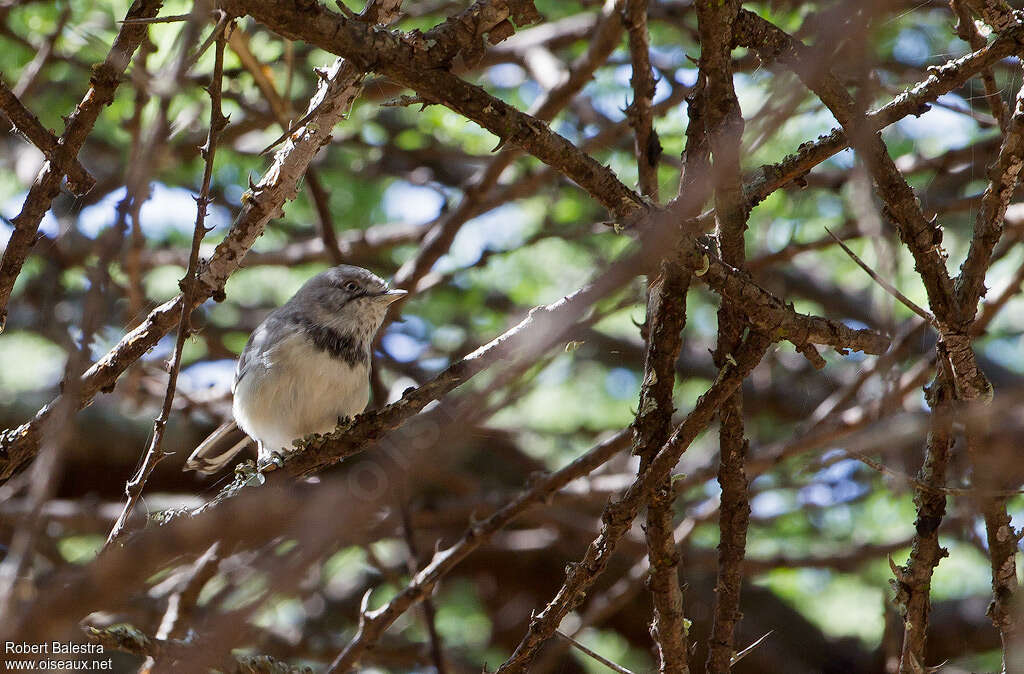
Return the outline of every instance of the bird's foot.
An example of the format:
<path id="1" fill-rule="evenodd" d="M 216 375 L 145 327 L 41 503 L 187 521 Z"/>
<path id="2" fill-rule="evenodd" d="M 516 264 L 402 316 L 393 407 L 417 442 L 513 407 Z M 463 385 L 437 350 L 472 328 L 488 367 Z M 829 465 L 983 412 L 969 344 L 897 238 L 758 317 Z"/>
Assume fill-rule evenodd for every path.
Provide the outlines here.
<path id="1" fill-rule="evenodd" d="M 337 425 L 333 431 L 329 434 L 332 439 L 337 439 L 343 436 L 345 432 L 349 430 L 355 424 L 355 418 L 350 416 L 338 416 Z"/>
<path id="2" fill-rule="evenodd" d="M 262 473 L 270 472 L 283 467 L 285 462 L 285 452 L 278 450 L 272 450 L 265 458 L 261 459 L 257 465 L 257 469 Z"/>

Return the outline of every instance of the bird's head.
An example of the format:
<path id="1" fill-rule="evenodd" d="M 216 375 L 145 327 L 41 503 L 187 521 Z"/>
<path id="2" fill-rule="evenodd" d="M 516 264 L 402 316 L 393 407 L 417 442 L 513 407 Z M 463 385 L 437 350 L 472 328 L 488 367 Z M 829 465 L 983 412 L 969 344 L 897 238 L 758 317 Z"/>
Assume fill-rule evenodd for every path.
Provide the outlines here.
<path id="1" fill-rule="evenodd" d="M 405 290 L 393 289 L 381 278 L 364 268 L 348 265 L 341 265 L 331 268 L 310 279 L 294 298 L 313 310 L 321 322 L 352 332 L 372 336 L 381 325 L 389 305 L 407 294 Z"/>

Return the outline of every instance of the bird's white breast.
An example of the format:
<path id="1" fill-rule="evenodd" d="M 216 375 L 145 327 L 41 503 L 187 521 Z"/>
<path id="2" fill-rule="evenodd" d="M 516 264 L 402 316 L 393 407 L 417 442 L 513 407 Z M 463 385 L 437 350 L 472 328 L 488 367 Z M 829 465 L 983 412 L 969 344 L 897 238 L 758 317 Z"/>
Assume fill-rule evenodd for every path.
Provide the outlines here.
<path id="1" fill-rule="evenodd" d="M 304 334 L 294 333 L 260 355 L 260 362 L 253 364 L 236 384 L 233 407 L 234 418 L 242 429 L 261 444 L 261 455 L 272 451 L 290 448 L 293 441 L 311 433 L 326 433 L 336 429 L 339 417 L 353 416 L 365 410 L 369 395 L 369 364 L 363 360 L 354 366 L 319 349 Z"/>

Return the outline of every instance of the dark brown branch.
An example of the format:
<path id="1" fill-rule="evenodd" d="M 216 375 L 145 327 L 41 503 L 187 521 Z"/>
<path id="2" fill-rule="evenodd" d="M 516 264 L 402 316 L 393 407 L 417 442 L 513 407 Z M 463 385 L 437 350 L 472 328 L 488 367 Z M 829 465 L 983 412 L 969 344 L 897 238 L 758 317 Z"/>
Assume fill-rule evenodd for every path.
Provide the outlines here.
<path id="1" fill-rule="evenodd" d="M 632 66 L 631 84 L 633 91 L 633 100 L 627 111 L 628 118 L 635 134 L 635 152 L 637 160 L 640 192 L 657 203 L 659 188 L 657 171 L 662 150 L 657 133 L 654 129 L 652 109 L 655 90 L 655 81 L 650 62 L 650 42 L 647 25 L 648 2 L 644 0 L 629 0 L 625 10 Z"/>
<path id="2" fill-rule="evenodd" d="M 411 580 L 409 584 L 385 605 L 373 611 L 361 613 L 358 633 L 333 662 L 329 672 L 346 672 L 357 666 L 363 654 L 377 642 L 385 630 L 414 605 L 429 595 L 437 581 L 449 572 L 475 549 L 518 517 L 529 508 L 543 501 L 575 479 L 591 472 L 628 447 L 629 434 L 621 432 L 596 446 L 561 469 L 537 480 L 524 492 L 485 520 L 472 525 L 453 546 L 435 553 L 431 561 Z"/>
<path id="3" fill-rule="evenodd" d="M 5 323 L 8 303 L 14 284 L 35 241 L 40 222 L 60 190 L 61 183 L 103 109 L 112 102 L 115 91 L 132 55 L 146 35 L 147 26 L 123 24 L 104 62 L 93 68 L 90 80 L 90 88 L 76 108 L 67 119 L 65 131 L 58 140 L 56 148 L 50 152 L 48 164 L 38 176 L 31 187 L 20 212 L 12 221 L 14 228 L 0 263 L 0 327 Z M 135 0 L 127 13 L 127 18 L 150 18 L 156 15 L 162 3 L 158 0 Z"/>
<path id="4" fill-rule="evenodd" d="M 183 296 L 174 351 L 170 362 L 168 383 L 160 413 L 155 420 L 150 442 L 146 450 L 139 470 L 125 485 L 126 501 L 124 509 L 108 535 L 106 545 L 111 545 L 120 535 L 141 495 L 145 484 L 157 464 L 169 455 L 162 447 L 163 436 L 173 404 L 184 345 L 192 329 L 190 321 L 198 279 L 200 245 L 208 229 L 205 224 L 210 202 L 210 189 L 217 146 L 221 133 L 228 122 L 221 109 L 221 90 L 223 78 L 223 60 L 226 41 L 224 31 L 230 29 L 228 17 L 223 15 L 214 30 L 218 33 L 212 81 L 208 89 L 211 105 L 209 129 L 206 143 L 202 150 L 205 166 L 199 195 L 196 199 L 197 211 L 194 227 L 188 268 L 184 277 L 179 284 L 183 291 Z M 180 63 L 179 76 L 186 70 L 184 57 Z M 182 55 L 187 54 L 183 48 Z"/>
<path id="5" fill-rule="evenodd" d="M 743 273 L 723 261 L 702 241 L 698 241 L 697 247 L 691 251 L 684 248 L 683 259 L 685 264 L 695 270 L 693 274 L 724 299 L 729 299 L 753 326 L 772 335 L 776 339 L 786 339 L 799 347 L 806 344 L 829 345 L 839 350 L 850 348 L 877 355 L 885 352 L 889 344 L 889 338 L 872 330 L 855 330 L 842 323 L 795 312 L 782 300 L 756 284 Z"/>
<path id="6" fill-rule="evenodd" d="M 14 92 L 0 78 L 0 109 L 8 119 L 49 161 L 58 160 L 59 139 L 44 127 L 35 115 L 23 105 Z M 95 179 L 79 162 L 75 156 L 69 163 L 67 176 L 69 189 L 78 196 L 87 193 L 95 184 Z"/>
<path id="7" fill-rule="evenodd" d="M 703 431 L 718 409 L 733 393 L 761 359 L 771 340 L 756 332 L 751 332 L 740 349 L 734 353 L 735 366 L 731 363 L 721 371 L 714 384 L 699 399 L 695 407 L 677 428 L 670 439 L 658 452 L 649 469 L 630 486 L 620 498 L 610 501 L 603 511 L 601 533 L 590 545 L 581 561 L 568 565 L 564 585 L 543 610 L 532 618 L 527 635 L 521 641 L 510 658 L 497 670 L 498 674 L 527 671 L 540 646 L 553 635 L 564 617 L 581 602 L 598 577 L 603 573 L 618 543 L 631 525 L 643 503 L 649 499 L 652 492 L 668 477 L 682 455 L 699 433 Z"/>
<path id="8" fill-rule="evenodd" d="M 1014 109 L 1008 121 L 1007 128 L 996 160 L 989 168 L 989 183 L 985 190 L 975 222 L 973 234 L 967 256 L 960 269 L 960 274 L 955 283 L 955 291 L 961 329 L 966 331 L 969 323 L 975 319 L 978 302 L 985 294 L 985 276 L 991 263 L 992 253 L 1003 233 L 1006 210 L 1019 183 L 1019 178 L 1024 162 L 1024 87 L 1018 92 Z"/>
<path id="9" fill-rule="evenodd" d="M 741 178 L 740 151 L 744 122 L 734 88 L 731 56 L 734 26 L 740 6 L 738 0 L 728 0 L 720 3 L 698 3 L 696 7 L 701 48 L 699 67 L 706 82 L 704 106 L 708 136 L 713 160 L 714 194 L 722 261 L 741 270 L 745 259 L 744 233 L 747 227 L 748 211 Z M 719 435 L 720 461 L 718 480 L 722 490 L 719 520 L 720 537 L 714 615 L 708 646 L 707 672 L 729 673 L 734 652 L 734 633 L 740 618 L 739 606 L 750 508 L 745 463 L 748 446 L 744 436 L 742 390 L 737 390 L 722 405 L 718 412 L 720 423 Z M 733 351 L 739 347 L 747 325 L 742 307 L 723 295 L 718 315 L 718 333 L 714 359 L 717 367 L 723 367 Z M 812 346 L 799 347 L 817 356 Z"/>
<path id="10" fill-rule="evenodd" d="M 891 582 L 896 593 L 894 600 L 904 619 L 904 635 L 900 666 L 900 674 L 922 674 L 927 671 L 924 659 L 930 603 L 930 592 L 933 570 L 949 552 L 939 545 L 938 530 L 945 514 L 946 494 L 940 489 L 917 489 L 914 499 L 917 508 L 916 531 L 909 560 L 905 566 L 898 567 L 890 561 L 895 578 Z M 950 457 L 953 417 L 952 403 L 953 393 L 940 359 L 935 380 L 926 392 L 932 412 L 924 460 L 917 479 L 928 487 L 939 488 L 944 486 Z"/>
<path id="11" fill-rule="evenodd" d="M 640 456 L 639 474 L 643 475 L 671 434 L 676 363 L 682 343 L 682 331 L 685 325 L 685 304 L 691 273 L 675 260 L 667 259 L 662 264 L 658 278 L 650 284 L 647 318 L 648 341 L 638 410 L 633 426 L 633 453 Z M 687 674 L 687 634 L 678 569 L 680 561 L 673 536 L 673 510 L 674 492 L 670 478 L 661 483 L 652 493 L 648 502 L 646 536 L 650 566 L 648 585 L 651 592 L 655 611 L 651 631 L 658 649 L 659 672 Z"/>

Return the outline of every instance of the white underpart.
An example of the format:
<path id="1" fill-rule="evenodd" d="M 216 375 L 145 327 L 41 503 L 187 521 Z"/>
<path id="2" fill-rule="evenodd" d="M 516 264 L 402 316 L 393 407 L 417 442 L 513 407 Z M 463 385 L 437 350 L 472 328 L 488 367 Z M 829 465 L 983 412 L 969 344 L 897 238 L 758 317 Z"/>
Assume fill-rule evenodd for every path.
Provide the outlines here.
<path id="1" fill-rule="evenodd" d="M 238 426 L 259 443 L 259 459 L 266 459 L 271 452 L 292 449 L 292 442 L 311 433 L 326 433 L 335 429 L 340 417 L 350 417 L 364 411 L 369 397 L 369 366 L 361 361 L 355 368 L 315 347 L 311 341 L 301 333 L 296 333 L 279 342 L 262 355 L 259 362 L 251 365 L 234 390 L 233 414 Z"/>

